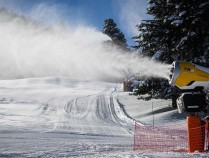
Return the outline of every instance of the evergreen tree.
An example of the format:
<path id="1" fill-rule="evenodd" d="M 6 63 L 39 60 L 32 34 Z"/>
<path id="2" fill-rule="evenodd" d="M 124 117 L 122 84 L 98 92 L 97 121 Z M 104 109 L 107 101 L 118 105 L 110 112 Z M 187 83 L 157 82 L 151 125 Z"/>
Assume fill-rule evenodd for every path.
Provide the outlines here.
<path id="1" fill-rule="evenodd" d="M 203 56 L 208 49 L 209 23 L 207 19 L 209 16 L 209 4 L 208 0 L 153 0 L 149 0 L 148 14 L 152 15 L 155 18 L 152 20 L 145 20 L 137 26 L 140 33 L 139 36 L 135 37 L 137 43 L 136 48 L 142 48 L 144 54 L 147 54 L 151 56 L 157 52 L 161 51 L 161 56 L 160 60 L 169 63 L 176 59 L 176 57 L 180 57 L 182 60 L 186 60 L 190 61 L 196 57 Z"/>
<path id="2" fill-rule="evenodd" d="M 115 45 L 121 48 L 126 49 L 127 47 L 126 40 L 124 34 L 119 30 L 121 29 L 118 29 L 116 24 L 113 19 L 105 19 L 104 22 L 104 26 L 102 30 L 102 32 L 110 37 Z"/>
<path id="3" fill-rule="evenodd" d="M 167 2 L 163 0 L 150 0 L 149 3 L 148 14 L 153 15 L 155 15 L 153 20 L 143 20 L 143 22 L 138 25 L 137 26 L 140 33 L 139 36 L 135 37 L 137 44 L 136 48 L 143 48 L 143 54 L 150 55 L 148 56 L 153 56 L 156 52 L 161 53 L 161 61 L 164 61 L 169 63 L 173 61 L 171 60 L 172 46 L 172 41 L 173 35 L 171 31 L 173 26 L 166 20 L 166 16 L 164 15 L 168 15 L 172 12 L 173 8 L 173 6 L 171 5 L 167 5 Z"/>
<path id="4" fill-rule="evenodd" d="M 177 51 L 182 54 L 179 55 L 181 55 L 183 60 L 188 60 L 190 61 L 197 57 L 204 55 L 204 48 L 205 38 L 207 38 L 209 29 L 208 30 L 207 18 L 205 18 L 209 16 L 208 11 L 208 6 L 205 4 L 208 4 L 207 0 L 179 0 L 177 4 L 178 8 L 179 9 L 175 12 L 175 16 L 177 16 L 181 22 L 179 26 L 179 30 L 181 31 L 180 39 L 176 41 L 176 45 Z M 174 20 L 173 22 L 170 23 L 176 24 Z"/>

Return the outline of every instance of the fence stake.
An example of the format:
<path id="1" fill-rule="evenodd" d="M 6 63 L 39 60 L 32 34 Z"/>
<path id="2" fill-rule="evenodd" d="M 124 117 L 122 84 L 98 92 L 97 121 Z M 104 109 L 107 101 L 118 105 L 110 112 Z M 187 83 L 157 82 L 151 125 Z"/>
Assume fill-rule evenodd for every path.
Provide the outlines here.
<path id="1" fill-rule="evenodd" d="M 153 120 L 153 128 L 154 126 L 154 112 L 153 101 L 152 104 L 152 108 Z"/>

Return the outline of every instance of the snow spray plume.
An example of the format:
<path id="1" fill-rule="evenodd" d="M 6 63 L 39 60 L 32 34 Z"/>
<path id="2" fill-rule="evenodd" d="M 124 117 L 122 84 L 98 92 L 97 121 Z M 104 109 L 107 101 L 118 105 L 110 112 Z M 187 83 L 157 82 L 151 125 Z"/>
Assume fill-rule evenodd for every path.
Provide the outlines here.
<path id="1" fill-rule="evenodd" d="M 153 62 L 146 58 L 141 59 L 132 53 L 121 53 L 115 49 L 111 48 L 107 49 L 104 41 L 110 40 L 110 38 L 93 28 L 81 26 L 80 27 L 62 26 L 51 28 L 47 27 L 42 24 L 36 23 L 28 18 L 7 12 L 8 11 L 1 11 L 0 14 L 0 73 L 0 79 L 13 79 L 37 77 L 56 76 L 65 76 L 73 79 L 96 80 L 119 80 L 124 79 L 127 74 L 134 74 L 142 76 L 150 76 L 168 78 L 169 66 Z"/>

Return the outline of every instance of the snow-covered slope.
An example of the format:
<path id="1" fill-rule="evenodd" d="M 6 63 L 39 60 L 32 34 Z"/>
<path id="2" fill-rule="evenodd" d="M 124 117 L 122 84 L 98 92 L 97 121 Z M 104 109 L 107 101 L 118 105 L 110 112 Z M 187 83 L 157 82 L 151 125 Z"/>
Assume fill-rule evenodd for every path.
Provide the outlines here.
<path id="1" fill-rule="evenodd" d="M 125 105 L 126 112 L 131 115 L 132 118 L 136 120 L 141 122 L 146 125 L 151 126 L 154 124 L 156 126 L 168 126 L 172 124 L 184 124 L 186 119 L 186 115 L 184 114 L 179 114 L 177 109 L 175 109 L 170 106 L 171 102 L 171 100 L 154 99 L 147 101 L 141 100 L 143 99 L 138 100 L 136 96 L 130 95 L 126 92 L 120 92 L 118 93 L 119 97 L 119 102 L 123 105 Z"/>
<path id="2" fill-rule="evenodd" d="M 0 107 L 2 119 L 0 121 L 2 128 L 7 130 L 13 128 L 21 130 L 24 129 L 42 132 L 63 132 L 80 134 L 99 135 L 117 135 L 115 136 L 123 135 L 128 136 L 133 134 L 129 130 L 133 124 L 132 120 L 127 118 L 114 97 L 115 93 L 114 93 L 117 88 L 117 84 L 110 84 L 99 82 L 85 82 L 70 80 L 66 78 L 46 78 L 42 79 L 28 79 L 8 81 L 1 81 L 0 84 L 1 89 L 0 94 Z"/>
<path id="3" fill-rule="evenodd" d="M 134 121 L 131 117 L 148 124 L 151 118 L 150 111 L 140 102 L 133 104 L 133 100 L 137 100 L 127 94 L 121 92 L 121 84 L 90 81 L 83 81 L 73 80 L 66 78 L 39 78 L 15 80 L 0 80 L 0 157 L 133 157 L 190 157 L 192 154 L 183 153 L 146 153 L 133 151 L 133 143 Z M 163 123 L 163 118 L 167 117 L 167 124 L 173 117 L 173 112 L 167 109 L 163 111 L 160 103 L 155 113 L 156 123 Z M 197 153 L 196 156 L 202 156 L 202 154 Z M 179 121 L 176 117 L 175 123 Z M 167 101 L 164 107 L 166 108 Z"/>

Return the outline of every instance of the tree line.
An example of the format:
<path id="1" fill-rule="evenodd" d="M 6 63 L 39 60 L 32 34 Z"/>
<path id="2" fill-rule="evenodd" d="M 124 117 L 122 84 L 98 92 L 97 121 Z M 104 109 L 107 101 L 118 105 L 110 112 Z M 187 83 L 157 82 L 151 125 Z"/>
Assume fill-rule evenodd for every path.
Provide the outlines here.
<path id="1" fill-rule="evenodd" d="M 208 61 L 202 61 L 201 65 L 205 65 L 208 66 L 209 50 L 209 1 L 207 0 L 149 0 L 148 2 L 147 13 L 153 17 L 152 20 L 143 20 L 136 26 L 139 32 L 138 36 L 133 37 L 135 44 L 133 48 L 142 50 L 141 53 L 146 56 L 152 57 L 156 53 L 160 54 L 159 57 L 159 61 L 170 63 L 175 60 L 185 60 L 189 61 L 196 62 L 197 58 L 203 58 Z M 112 40 L 114 44 L 124 48 L 127 47 L 126 40 L 124 34 L 117 27 L 116 23 L 111 19 L 106 19 L 104 22 L 104 26 L 102 32 L 108 35 Z"/>

